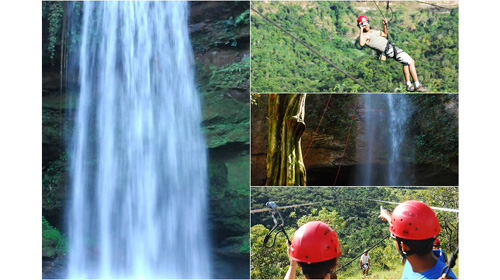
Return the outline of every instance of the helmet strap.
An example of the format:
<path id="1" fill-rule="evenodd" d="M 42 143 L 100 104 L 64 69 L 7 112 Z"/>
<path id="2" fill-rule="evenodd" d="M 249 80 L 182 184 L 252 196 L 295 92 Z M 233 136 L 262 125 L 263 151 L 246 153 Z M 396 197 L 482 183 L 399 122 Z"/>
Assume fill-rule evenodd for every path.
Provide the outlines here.
<path id="1" fill-rule="evenodd" d="M 401 256 L 405 259 L 409 256 L 413 255 L 414 253 L 413 251 L 409 250 L 410 251 L 406 251 L 402 248 L 401 244 L 402 240 L 398 238 L 396 238 L 396 239 L 398 246 L 399 251 Z"/>

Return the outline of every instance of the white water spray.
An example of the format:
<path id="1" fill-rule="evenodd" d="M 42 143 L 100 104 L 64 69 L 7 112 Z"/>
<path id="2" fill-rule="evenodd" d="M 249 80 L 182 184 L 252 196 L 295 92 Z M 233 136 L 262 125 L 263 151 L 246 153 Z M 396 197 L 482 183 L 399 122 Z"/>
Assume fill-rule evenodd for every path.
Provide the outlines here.
<path id="1" fill-rule="evenodd" d="M 81 41 L 79 56 L 79 76 L 80 94 L 71 149 L 71 195 L 68 208 L 69 250 L 69 278 L 210 278 L 209 237 L 207 223 L 207 157 L 205 143 L 201 129 L 201 107 L 194 80 L 193 60 L 187 25 L 188 7 L 187 2 L 84 2 Z"/>
<path id="2" fill-rule="evenodd" d="M 410 184 L 413 181 L 411 169 L 409 166 L 413 152 L 405 148 L 406 135 L 409 119 L 412 113 L 411 103 L 404 94 L 368 94 L 364 96 L 363 102 L 364 106 L 360 111 L 363 129 L 358 144 L 358 160 L 364 163 L 357 171 L 356 180 L 356 184 L 365 186 L 376 185 L 397 186 Z"/>

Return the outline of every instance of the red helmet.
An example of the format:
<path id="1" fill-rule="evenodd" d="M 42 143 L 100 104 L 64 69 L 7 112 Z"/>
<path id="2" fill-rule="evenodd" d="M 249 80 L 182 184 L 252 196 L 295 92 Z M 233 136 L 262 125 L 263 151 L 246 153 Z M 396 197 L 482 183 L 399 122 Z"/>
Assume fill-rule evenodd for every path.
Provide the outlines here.
<path id="1" fill-rule="evenodd" d="M 436 244 L 440 244 L 440 240 L 437 238 L 436 238 L 433 244 L 436 245 Z"/>
<path id="2" fill-rule="evenodd" d="M 357 24 L 359 25 L 359 23 L 367 21 L 369 21 L 367 17 L 363 15 L 359 16 L 357 20 Z"/>
<path id="3" fill-rule="evenodd" d="M 422 240 L 436 237 L 441 231 L 440 225 L 437 216 L 431 208 L 422 202 L 412 200 L 404 202 L 398 205 L 394 210 L 391 217 L 391 222 L 390 231 L 394 236 L 411 240 Z"/>
<path id="4" fill-rule="evenodd" d="M 320 221 L 312 221 L 301 226 L 295 233 L 292 241 L 291 258 L 299 262 L 314 263 L 326 261 L 334 258 L 340 255 L 341 251 L 340 246 L 336 232 L 328 225 Z"/>

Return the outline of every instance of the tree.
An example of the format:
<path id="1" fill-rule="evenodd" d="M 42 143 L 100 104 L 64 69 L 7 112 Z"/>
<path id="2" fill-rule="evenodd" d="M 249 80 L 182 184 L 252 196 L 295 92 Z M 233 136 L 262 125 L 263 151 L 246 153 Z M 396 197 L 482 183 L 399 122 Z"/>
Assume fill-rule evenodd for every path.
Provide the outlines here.
<path id="1" fill-rule="evenodd" d="M 306 94 L 270 94 L 268 105 L 269 126 L 268 145 L 266 162 L 267 170 L 266 186 L 289 186 L 291 185 L 306 186 L 306 171 L 302 156 L 301 143 L 301 137 L 305 129 L 305 124 L 304 120 L 305 112 L 305 104 Z"/>

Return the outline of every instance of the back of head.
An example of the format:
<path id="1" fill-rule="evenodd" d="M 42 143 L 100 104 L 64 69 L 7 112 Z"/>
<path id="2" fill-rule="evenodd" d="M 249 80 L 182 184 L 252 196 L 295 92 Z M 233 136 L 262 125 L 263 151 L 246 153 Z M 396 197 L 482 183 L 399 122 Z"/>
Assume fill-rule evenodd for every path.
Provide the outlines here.
<path id="1" fill-rule="evenodd" d="M 410 247 L 410 251 L 405 252 L 407 256 L 413 254 L 422 256 L 432 251 L 432 247 L 436 236 L 440 233 L 441 230 L 437 216 L 431 208 L 423 202 L 415 201 L 407 201 L 398 205 L 394 210 L 391 216 L 390 233 L 397 238 L 399 247 L 401 241 Z"/>
<path id="2" fill-rule="evenodd" d="M 394 236 L 411 240 L 422 240 L 436 237 L 441 231 L 438 218 L 434 212 L 429 206 L 422 202 L 416 201 L 407 201 L 398 205 L 394 210 L 391 216 L 390 227 L 390 231 Z"/>
<path id="3" fill-rule="evenodd" d="M 337 262 L 337 258 L 334 258 L 329 260 L 321 262 L 311 263 L 298 262 L 299 265 L 302 269 L 303 274 L 309 279 L 324 279 L 327 274 L 336 266 Z"/>
<path id="4" fill-rule="evenodd" d="M 304 275 L 312 279 L 323 278 L 336 264 L 336 258 L 340 255 L 341 251 L 340 246 L 336 232 L 328 225 L 320 221 L 312 221 L 314 222 L 309 222 L 300 227 L 295 233 L 292 242 L 290 257 L 298 262 L 301 267 L 302 267 Z"/>

